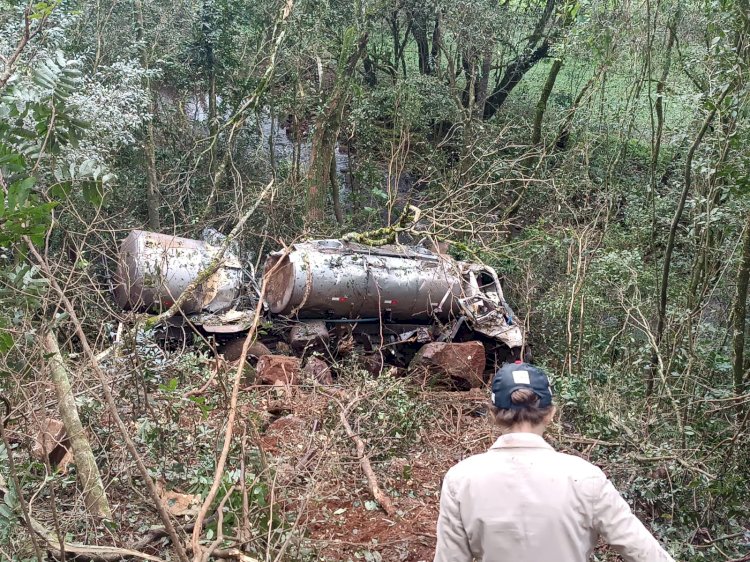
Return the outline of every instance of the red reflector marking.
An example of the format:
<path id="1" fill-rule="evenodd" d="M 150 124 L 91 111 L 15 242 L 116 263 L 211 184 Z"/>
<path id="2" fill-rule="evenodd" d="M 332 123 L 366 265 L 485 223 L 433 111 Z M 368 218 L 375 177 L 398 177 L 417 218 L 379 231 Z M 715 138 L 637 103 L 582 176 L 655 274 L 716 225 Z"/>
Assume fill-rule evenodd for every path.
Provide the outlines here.
<path id="1" fill-rule="evenodd" d="M 345 302 L 349 299 L 346 297 L 332 297 L 331 300 L 335 302 Z"/>
<path id="2" fill-rule="evenodd" d="M 384 300 L 384 304 L 390 305 L 394 305 L 397 304 L 397 300 Z"/>

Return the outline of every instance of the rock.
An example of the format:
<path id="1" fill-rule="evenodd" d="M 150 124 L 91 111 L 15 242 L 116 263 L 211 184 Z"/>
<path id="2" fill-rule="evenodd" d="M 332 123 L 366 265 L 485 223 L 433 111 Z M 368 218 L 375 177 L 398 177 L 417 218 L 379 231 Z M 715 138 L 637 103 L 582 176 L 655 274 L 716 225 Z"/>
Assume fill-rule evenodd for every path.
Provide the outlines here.
<path id="1" fill-rule="evenodd" d="M 307 378 L 313 379 L 324 385 L 329 385 L 333 384 L 331 369 L 325 361 L 320 358 L 315 356 L 308 357 L 308 359 L 302 371 Z"/>
<path id="2" fill-rule="evenodd" d="M 266 355 L 259 358 L 256 368 L 257 378 L 263 384 L 284 384 L 295 385 L 299 383 L 300 375 L 300 359 L 293 357 L 274 355 Z"/>
<path id="3" fill-rule="evenodd" d="M 383 368 L 383 361 L 380 353 L 374 352 L 367 353 L 363 353 L 357 356 L 357 361 L 362 369 L 368 372 L 375 377 L 379 376 Z"/>
<path id="4" fill-rule="evenodd" d="M 308 348 L 312 348 L 321 351 L 325 349 L 329 343 L 329 333 L 324 321 L 310 321 L 297 324 L 291 328 L 289 337 L 292 350 L 296 353 L 300 354 Z"/>
<path id="5" fill-rule="evenodd" d="M 307 422 L 303 419 L 297 416 L 290 414 L 275 420 L 267 427 L 260 440 L 260 443 L 264 451 L 273 454 L 279 454 L 283 449 L 292 450 L 301 445 L 309 439 L 308 435 L 309 431 Z"/>
<path id="6" fill-rule="evenodd" d="M 286 342 L 280 341 L 275 344 L 275 354 L 280 355 L 291 355 L 292 351 L 291 347 Z"/>
<path id="7" fill-rule="evenodd" d="M 52 418 L 46 418 L 42 424 L 31 452 L 32 456 L 38 460 L 43 461 L 45 457 L 48 457 L 51 464 L 56 465 L 64 458 L 70 447 L 70 443 L 63 422 Z"/>
<path id="8" fill-rule="evenodd" d="M 227 361 L 235 361 L 240 358 L 245 339 L 243 336 L 232 340 L 220 347 L 220 353 L 223 354 Z M 247 357 L 254 357 L 258 358 L 265 355 L 270 355 L 271 351 L 264 344 L 259 341 L 254 341 L 249 347 Z"/>
<path id="9" fill-rule="evenodd" d="M 481 387 L 484 383 L 483 373 L 485 366 L 485 352 L 483 343 L 476 341 L 461 343 L 436 342 L 425 344 L 417 353 L 412 360 L 409 367 L 410 372 L 419 374 L 425 383 L 449 384 L 464 389 Z"/>

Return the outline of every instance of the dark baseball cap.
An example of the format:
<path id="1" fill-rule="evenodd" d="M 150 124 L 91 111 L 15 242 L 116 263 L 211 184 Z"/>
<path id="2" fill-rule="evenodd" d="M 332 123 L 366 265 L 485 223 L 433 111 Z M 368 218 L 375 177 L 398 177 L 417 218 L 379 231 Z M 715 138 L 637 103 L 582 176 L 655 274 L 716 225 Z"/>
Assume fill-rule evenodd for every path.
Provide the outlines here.
<path id="1" fill-rule="evenodd" d="M 512 393 L 519 389 L 530 388 L 539 398 L 539 407 L 547 407 L 552 405 L 552 395 L 547 375 L 540 369 L 529 364 L 518 361 L 519 362 L 503 365 L 496 373 L 492 383 L 492 402 L 499 409 L 522 409 L 527 406 L 520 404 L 514 404 L 511 399 Z"/>

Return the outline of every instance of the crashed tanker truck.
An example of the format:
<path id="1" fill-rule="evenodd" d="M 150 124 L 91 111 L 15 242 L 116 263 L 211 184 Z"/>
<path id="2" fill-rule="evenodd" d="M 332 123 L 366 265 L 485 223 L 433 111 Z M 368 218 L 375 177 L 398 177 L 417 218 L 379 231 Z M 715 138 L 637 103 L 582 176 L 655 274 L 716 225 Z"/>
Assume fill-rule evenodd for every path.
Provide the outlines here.
<path id="1" fill-rule="evenodd" d="M 421 346 L 430 342 L 463 342 L 477 339 L 484 344 L 487 370 L 522 356 L 524 344 L 523 332 L 505 298 L 496 271 L 489 266 L 458 261 L 420 246 L 387 245 L 375 247 L 334 239 L 302 242 L 269 254 L 262 269 L 265 282 L 261 341 L 271 348 L 283 346 L 300 356 L 312 349 L 333 360 L 359 346 L 364 354 L 376 352 L 389 364 L 405 368 Z M 221 235 L 215 232 L 202 241 L 137 230 L 130 233 L 120 246 L 114 297 L 122 308 L 157 313 L 169 308 L 220 252 Z M 257 303 L 261 296 L 261 280 L 250 264 L 244 264 L 230 244 L 215 272 L 197 287 L 165 328 L 173 333 L 195 330 L 214 337 L 219 348 L 238 344 L 253 322 Z"/>

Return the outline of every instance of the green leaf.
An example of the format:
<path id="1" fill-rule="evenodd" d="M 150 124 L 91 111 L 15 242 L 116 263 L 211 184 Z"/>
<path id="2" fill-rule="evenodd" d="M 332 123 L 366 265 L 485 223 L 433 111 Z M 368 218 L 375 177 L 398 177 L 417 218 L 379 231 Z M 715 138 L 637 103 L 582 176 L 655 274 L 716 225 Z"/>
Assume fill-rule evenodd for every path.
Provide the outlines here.
<path id="1" fill-rule="evenodd" d="M 61 181 L 51 187 L 50 191 L 50 195 L 56 199 L 66 199 L 69 195 L 71 191 L 72 187 L 72 183 L 68 181 Z"/>
<path id="2" fill-rule="evenodd" d="M 13 338 L 10 332 L 0 327 L 0 353 L 5 353 L 9 351 L 13 346 Z"/>
<path id="3" fill-rule="evenodd" d="M 93 205 L 98 206 L 102 204 L 103 200 L 103 191 L 99 182 L 87 181 L 82 183 L 82 193 L 85 200 Z"/>

